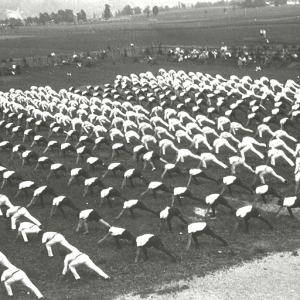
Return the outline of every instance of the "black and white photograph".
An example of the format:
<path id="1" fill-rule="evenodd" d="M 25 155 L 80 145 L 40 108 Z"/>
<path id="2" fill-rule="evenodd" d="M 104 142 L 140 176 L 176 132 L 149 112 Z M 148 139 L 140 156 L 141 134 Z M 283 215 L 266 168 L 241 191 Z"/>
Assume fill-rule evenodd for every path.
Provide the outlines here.
<path id="1" fill-rule="evenodd" d="M 300 294 L 300 42 L 300 0 L 120 0 L 0 0 L 0 299 L 31 300 L 35 299 L 60 300 L 137 300 L 144 299 L 167 300 L 300 300 Z"/>

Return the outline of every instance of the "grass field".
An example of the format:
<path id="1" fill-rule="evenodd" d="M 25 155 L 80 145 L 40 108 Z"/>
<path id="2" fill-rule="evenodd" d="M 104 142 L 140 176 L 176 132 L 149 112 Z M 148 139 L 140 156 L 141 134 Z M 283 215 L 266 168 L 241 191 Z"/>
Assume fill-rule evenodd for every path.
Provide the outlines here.
<path id="1" fill-rule="evenodd" d="M 225 209 L 220 208 L 217 212 L 217 220 L 209 221 L 209 226 L 230 243 L 228 248 L 221 246 L 219 242 L 206 237 L 199 238 L 201 249 L 196 251 L 193 246 L 189 252 L 183 251 L 187 241 L 187 232 L 177 220 L 173 221 L 174 233 L 170 234 L 166 229 L 158 235 L 163 241 L 167 249 L 171 250 L 179 261 L 174 264 L 162 254 L 155 251 L 149 250 L 150 261 L 134 264 L 135 248 L 124 244 L 123 250 L 116 250 L 114 242 L 110 239 L 98 248 L 96 243 L 106 232 L 105 228 L 91 223 L 91 233 L 87 236 L 74 233 L 78 220 L 73 211 L 66 210 L 68 218 L 64 219 L 56 216 L 52 219 L 48 219 L 50 212 L 50 200 L 46 198 L 46 209 L 41 209 L 38 203 L 28 210 L 41 221 L 46 230 L 61 232 L 69 242 L 91 257 L 113 280 L 108 282 L 100 280 L 92 273 L 83 268 L 78 269 L 82 279 L 77 283 L 70 273 L 62 281 L 58 282 L 63 266 L 63 258 L 59 256 L 58 247 L 54 247 L 55 258 L 51 259 L 39 253 L 43 248 L 38 238 L 30 236 L 30 243 L 26 245 L 20 240 L 14 244 L 15 233 L 6 230 L 4 220 L 0 219 L 0 248 L 15 265 L 23 269 L 48 299 L 110 299 L 129 292 L 134 292 L 144 297 L 155 291 L 155 286 L 160 286 L 167 282 L 197 277 L 265 255 L 270 252 L 293 251 L 299 247 L 299 220 L 293 220 L 286 214 L 275 220 L 274 212 L 277 208 L 274 201 L 266 205 L 260 204 L 264 214 L 276 228 L 272 232 L 255 220 L 251 222 L 249 235 L 240 230 L 233 234 L 232 230 L 235 221 Z M 141 73 L 149 70 L 156 74 L 159 68 L 190 71 L 198 71 L 214 75 L 218 73 L 227 78 L 233 74 L 238 76 L 249 75 L 254 79 L 263 76 L 277 79 L 282 82 L 289 78 L 296 80 L 299 73 L 296 69 L 280 69 L 270 68 L 255 73 L 254 68 L 240 69 L 230 63 L 220 63 L 201 66 L 187 63 L 178 64 L 161 61 L 155 67 L 144 63 L 133 63 L 129 60 L 124 64 L 118 61 L 115 65 L 105 61 L 92 68 L 77 68 L 73 66 L 51 67 L 22 70 L 22 75 L 14 77 L 0 77 L 0 90 L 7 91 L 11 88 L 28 89 L 31 85 L 42 86 L 49 85 L 56 90 L 73 86 L 95 85 L 112 82 L 117 74 Z M 111 35 L 112 40 L 118 45 L 125 42 L 130 43 L 129 34 L 134 35 L 141 45 L 155 38 L 157 43 L 161 41 L 161 36 L 168 38 L 171 44 L 184 43 L 191 44 L 196 42 L 193 33 L 202 37 L 207 32 L 206 44 L 219 44 L 224 36 L 224 27 L 218 26 L 203 29 L 180 31 L 172 29 L 173 35 L 168 30 L 156 29 L 159 24 L 150 29 L 141 30 L 136 28 L 122 37 L 124 31 L 118 30 L 116 24 L 113 34 L 103 30 L 99 33 L 74 32 L 66 33 L 53 30 L 49 35 L 40 29 L 29 39 L 6 40 L 0 53 L 10 53 L 15 48 L 14 55 L 22 57 L 33 51 L 37 54 L 44 54 L 51 51 L 90 50 L 107 44 L 106 38 Z M 118 199 L 111 210 L 106 203 L 99 211 L 105 220 L 115 226 L 125 227 L 135 234 L 157 233 L 159 220 L 149 214 L 137 211 L 134 221 L 126 211 L 120 220 L 114 220 L 123 206 Z M 83 186 L 78 187 L 74 185 L 67 187 L 68 175 L 58 180 L 51 178 L 48 184 L 60 195 L 67 195 L 80 208 L 98 208 L 99 196 L 82 198 Z M 21 169 L 19 159 L 9 160 L 10 153 L 1 152 L 1 163 L 10 169 L 21 173 L 26 179 L 35 181 L 39 186 L 47 184 L 46 178 L 48 171 L 34 171 L 34 166 L 27 166 Z M 156 201 L 149 194 L 140 199 L 139 196 L 147 187 L 139 182 L 134 190 L 127 185 L 124 189 L 124 195 L 130 199 L 138 198 L 154 209 L 161 209 L 170 204 L 170 197 L 161 194 Z M 240 41 L 251 32 L 258 36 L 259 27 L 249 28 L 249 33 L 242 27 L 236 26 L 236 19 L 232 18 L 230 37 L 225 42 L 233 40 Z M 188 188 L 196 195 L 203 196 L 220 191 L 220 187 L 202 180 L 200 187 L 193 184 Z M 290 31 L 290 37 L 281 37 L 292 42 L 298 38 L 293 25 L 287 25 L 278 31 L 279 24 L 276 19 L 270 25 L 270 32 L 277 32 L 279 36 Z M 234 188 L 234 197 L 229 201 L 237 208 L 253 200 L 249 193 L 243 193 L 239 188 Z M 184 198 L 183 214 L 190 223 L 199 219 L 193 209 L 199 204 Z M 287 186 L 268 178 L 267 182 L 272 183 L 283 196 L 293 196 L 294 187 L 291 183 Z M 275 169 L 278 173 L 291 181 L 294 169 L 279 161 Z M 46 154 L 56 162 L 60 161 L 71 168 L 75 166 L 75 156 L 71 155 L 65 159 L 58 159 L 58 153 L 50 153 Z M 23 286 L 17 285 L 13 287 L 16 299 L 34 299 Z M 207 173 L 217 178 L 230 172 L 214 166 L 208 168 Z M 108 186 L 120 188 L 122 177 L 115 179 L 111 175 L 103 180 Z M 144 175 L 150 180 L 157 180 L 160 175 L 160 168 L 153 172 L 147 169 Z M 248 184 L 252 181 L 253 175 L 240 169 L 236 172 Z M 117 159 L 128 167 L 133 166 L 132 158 L 126 154 Z M 172 184 L 179 186 L 186 185 L 188 178 L 175 176 Z M 16 194 L 16 184 L 13 188 L 5 187 L 1 192 L 11 198 Z M 110 150 L 104 147 L 98 155 L 109 163 Z M 249 164 L 257 165 L 263 163 L 250 153 L 247 157 Z M 28 205 L 29 199 L 22 197 L 12 202 L 18 205 Z M 221 149 L 220 159 L 228 164 L 226 160 L 230 153 Z M 0 299 L 8 299 L 4 286 L 0 285 Z M 169 162 L 174 159 L 175 153 L 170 151 L 166 157 Z M 89 173 L 95 176 L 101 175 L 105 172 L 101 169 Z M 34 150 L 41 156 L 44 148 L 35 146 Z M 67 71 L 72 73 L 72 81 L 68 82 L 66 76 Z M 187 167 L 195 167 L 193 160 L 187 160 Z M 261 18 L 271 18 L 269 12 L 265 11 Z M 286 11 L 292 18 L 298 13 L 294 11 Z M 246 116 L 240 115 L 239 119 L 244 125 Z M 164 182 L 169 186 L 172 182 L 166 176 Z M 98 34 L 102 38 L 98 40 L 90 37 Z M 16 145 L 21 142 L 20 138 L 12 141 Z M 186 148 L 188 144 L 184 143 L 178 146 Z M 291 129 L 291 134 L 296 136 L 297 132 Z M 294 147 L 293 143 L 287 142 L 288 146 Z M 158 20 L 163 22 L 163 13 Z M 42 135 L 47 136 L 46 131 L 41 131 Z M 63 138 L 54 138 L 61 142 Z M 282 20 L 287 16 L 282 13 Z M 236 136 L 241 140 L 241 133 Z M 29 148 L 29 141 L 24 143 Z M 104 28 L 110 28 L 110 23 Z"/>
<path id="2" fill-rule="evenodd" d="M 219 47 L 222 42 L 231 45 L 241 46 L 255 44 L 261 45 L 259 30 L 265 28 L 270 43 L 295 45 L 299 45 L 298 31 L 300 19 L 300 6 L 268 7 L 260 9 L 234 9 L 228 8 L 227 13 L 223 13 L 223 8 L 217 8 L 207 9 L 208 15 L 204 14 L 204 9 L 164 13 L 159 14 L 156 22 L 149 22 L 144 18 L 138 17 L 132 21 L 120 22 L 111 21 L 93 24 L 41 27 L 21 27 L 17 29 L 0 29 L 1 42 L 0 47 L 1 58 L 43 56 L 53 52 L 57 54 L 76 51 L 93 51 L 106 49 L 107 45 L 118 47 L 128 47 L 131 43 L 143 47 L 148 46 L 152 43 L 156 45 L 160 43 L 171 45 L 189 45 Z"/>

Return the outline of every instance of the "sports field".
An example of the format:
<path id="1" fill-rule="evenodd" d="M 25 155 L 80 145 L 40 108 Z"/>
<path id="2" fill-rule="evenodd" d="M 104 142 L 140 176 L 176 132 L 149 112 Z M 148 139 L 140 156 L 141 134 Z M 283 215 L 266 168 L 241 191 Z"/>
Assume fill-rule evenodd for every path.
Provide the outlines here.
<path id="1" fill-rule="evenodd" d="M 264 214 L 276 228 L 272 231 L 257 221 L 251 221 L 249 235 L 240 230 L 233 233 L 234 220 L 227 210 L 220 208 L 217 212 L 217 220 L 208 221 L 210 227 L 228 241 L 229 247 L 225 248 L 219 242 L 206 237 L 200 237 L 200 251 L 193 247 L 186 253 L 187 231 L 177 220 L 173 220 L 174 234 L 169 233 L 166 229 L 158 235 L 159 219 L 138 210 L 134 221 L 126 211 L 120 220 L 115 220 L 122 207 L 121 201 L 116 200 L 112 209 L 105 203 L 99 212 L 102 217 L 111 224 L 129 229 L 133 234 L 155 233 L 162 239 L 166 247 L 172 251 L 178 260 L 172 264 L 170 259 L 157 251 L 149 251 L 150 261 L 134 263 L 135 247 L 125 244 L 122 250 L 117 250 L 113 241 L 109 240 L 99 247 L 96 242 L 108 231 L 100 225 L 91 224 L 91 233 L 86 236 L 74 233 L 78 220 L 74 212 L 66 209 L 67 218 L 63 219 L 59 216 L 49 219 L 51 201 L 46 197 L 46 208 L 41 209 L 38 203 L 30 208 L 30 212 L 39 219 L 47 231 L 61 232 L 69 242 L 91 257 L 96 264 L 112 277 L 112 281 L 103 281 L 86 269 L 80 268 L 81 281 L 77 283 L 70 272 L 63 280 L 59 281 L 63 265 L 63 258 L 59 254 L 58 247 L 54 247 L 55 257 L 51 259 L 41 252 L 43 247 L 39 238 L 30 236 L 28 245 L 20 239 L 14 244 L 16 233 L 6 229 L 4 220 L 0 218 L 0 248 L 14 264 L 23 269 L 48 299 L 70 299 L 79 300 L 110 299 L 128 293 L 135 293 L 144 297 L 166 283 L 203 276 L 214 271 L 237 265 L 245 261 L 262 257 L 271 252 L 293 251 L 299 247 L 299 220 L 291 218 L 286 214 L 275 220 L 275 200 L 266 205 L 258 203 Z M 104 24 L 46 28 L 22 28 L 4 32 L 0 42 L 1 57 L 25 57 L 35 55 L 46 55 L 51 52 L 55 53 L 105 49 L 108 44 L 121 48 L 133 43 L 143 46 L 152 43 L 159 43 L 187 45 L 210 45 L 218 47 L 223 42 L 229 45 L 260 44 L 259 29 L 266 28 L 271 43 L 285 43 L 298 46 L 298 35 L 300 6 L 245 10 L 228 11 L 225 15 L 222 8 L 208 9 L 210 16 L 205 16 L 203 10 L 178 15 L 174 13 L 158 15 L 157 21 L 149 23 L 139 19 L 126 23 L 108 22 Z M 262 76 L 274 78 L 283 83 L 289 78 L 297 81 L 299 69 L 279 68 L 269 68 L 255 73 L 254 68 L 238 69 L 234 63 L 220 62 L 204 65 L 185 63 L 170 63 L 161 58 L 156 66 L 145 63 L 134 63 L 129 58 L 125 64 L 119 60 L 115 65 L 108 61 L 100 62 L 92 68 L 69 66 L 24 69 L 21 76 L 0 77 L 0 91 L 7 91 L 11 88 L 25 90 L 33 86 L 50 86 L 57 91 L 64 88 L 112 83 L 116 75 L 138 74 L 149 70 L 155 75 L 160 68 L 207 73 L 213 75 L 220 74 L 226 78 L 233 74 L 239 77 L 249 75 L 253 80 Z M 34 181 L 40 186 L 48 184 L 60 195 L 66 195 L 81 209 L 92 208 L 97 209 L 100 196 L 82 198 L 83 186 L 67 186 L 69 174 L 57 180 L 53 177 L 47 182 L 46 177 L 49 171 L 34 171 L 34 165 L 21 168 L 19 159 L 9 160 L 10 153 L 1 152 L 1 165 L 20 173 L 24 179 Z M 278 160 L 276 170 L 289 181 L 288 187 L 273 179 L 267 179 L 283 196 L 292 194 L 294 190 L 292 182 L 293 168 Z M 221 187 L 203 180 L 199 186 L 191 184 L 189 188 L 195 195 L 203 196 L 220 191 Z M 162 193 L 156 201 L 148 193 L 141 200 L 151 208 L 159 210 L 170 204 L 170 197 Z M 235 208 L 253 202 L 253 197 L 238 188 L 234 188 L 234 197 L 229 199 Z M 194 211 L 199 204 L 184 198 L 183 214 L 190 223 L 201 220 Z M 146 188 L 144 183 L 138 182 L 135 190 L 126 185 L 122 193 L 129 199 L 137 199 Z M 59 158 L 57 153 L 48 152 L 48 156 L 55 162 L 61 162 L 69 168 L 75 168 L 76 155 L 72 154 L 66 158 Z M 17 285 L 13 287 L 15 299 L 34 299 L 23 286 Z M 175 175 L 173 180 L 164 178 L 165 185 L 185 186 L 189 178 Z M 108 185 L 119 189 L 123 178 L 110 175 L 102 180 Z M 207 173 L 216 178 L 228 175 L 229 171 L 217 167 L 208 169 Z M 144 176 L 150 180 L 158 180 L 161 173 L 159 165 L 153 173 L 148 166 Z M 111 150 L 104 147 L 97 153 L 106 163 L 110 162 Z M 124 154 L 117 160 L 129 168 L 134 165 L 131 156 Z M 17 189 L 16 183 L 13 188 L 7 186 L 0 192 L 12 199 Z M 246 183 L 250 184 L 254 174 L 238 170 L 237 175 L 241 176 Z M 30 199 L 23 196 L 12 202 L 17 205 L 26 206 Z M 100 168 L 90 172 L 91 176 L 103 176 L 104 170 Z M 0 299 L 8 299 L 5 289 L 0 285 Z M 165 159 L 170 162 L 175 158 L 175 152 L 169 151 Z M 35 146 L 34 151 L 41 156 L 45 146 Z M 249 164 L 258 164 L 255 155 L 249 155 Z M 222 160 L 230 154 L 224 149 L 218 157 Z M 188 159 L 185 168 L 194 167 L 194 161 Z M 245 124 L 245 114 L 238 115 L 240 123 Z M 22 137 L 11 140 L 13 144 L 21 143 Z M 72 80 L 68 82 L 66 75 L 72 72 Z M 46 137 L 49 131 L 41 130 L 40 134 Z M 61 142 L 65 139 L 64 135 L 54 139 Z M 183 142 L 180 147 L 187 148 L 190 144 Z M 86 163 L 79 162 L 79 166 L 86 168 Z M 291 134 L 296 136 L 297 132 L 291 128 Z M 294 143 L 287 141 L 288 146 L 294 147 Z M 30 144 L 27 140 L 24 145 L 29 148 Z M 238 133 L 236 138 L 241 139 L 242 135 Z M 4 131 L 1 136 L 6 139 Z"/>
<path id="2" fill-rule="evenodd" d="M 130 43 L 143 47 L 148 46 L 152 43 L 156 46 L 160 43 L 169 45 L 204 46 L 219 47 L 222 42 L 228 45 L 242 46 L 247 45 L 261 45 L 259 30 L 265 28 L 270 43 L 279 44 L 285 43 L 291 46 L 299 44 L 298 30 L 300 21 L 300 6 L 295 6 L 285 7 L 268 7 L 260 9 L 234 9 L 228 8 L 225 14 L 222 8 L 207 8 L 206 15 L 204 9 L 179 11 L 159 14 L 156 21 L 148 21 L 145 17 L 139 16 L 130 21 L 119 22 L 115 21 L 102 22 L 96 24 L 92 23 L 81 25 L 22 27 L 18 29 L 0 29 L 1 47 L 1 58 L 18 57 L 43 56 L 55 52 L 56 54 L 77 51 L 93 51 L 105 49 L 108 45 L 120 48 L 129 47 Z"/>

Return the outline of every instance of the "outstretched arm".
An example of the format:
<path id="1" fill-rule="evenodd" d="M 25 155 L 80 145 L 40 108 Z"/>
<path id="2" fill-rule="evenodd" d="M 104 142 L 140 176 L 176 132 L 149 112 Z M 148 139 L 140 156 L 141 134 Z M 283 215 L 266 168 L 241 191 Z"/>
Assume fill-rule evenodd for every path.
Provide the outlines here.
<path id="1" fill-rule="evenodd" d="M 188 242 L 186 247 L 186 251 L 188 251 L 190 247 L 192 238 L 192 233 L 189 233 L 188 238 Z"/>
<path id="2" fill-rule="evenodd" d="M 110 228 L 111 227 L 107 222 L 102 219 L 100 219 L 99 222 L 106 226 Z"/>
<path id="3" fill-rule="evenodd" d="M 108 232 L 104 237 L 97 242 L 99 245 L 101 243 L 111 235 L 111 232 Z"/>
<path id="4" fill-rule="evenodd" d="M 276 214 L 276 218 L 278 218 L 280 215 L 281 213 L 282 215 L 283 209 L 285 207 L 281 206 L 277 212 Z"/>
<path id="5" fill-rule="evenodd" d="M 159 232 L 161 232 L 164 226 L 166 219 L 161 219 L 160 222 L 161 223 L 159 228 Z"/>
<path id="6" fill-rule="evenodd" d="M 135 259 L 135 263 L 139 262 L 138 261 L 138 259 L 142 249 L 143 248 L 139 247 L 138 246 Z"/>
<path id="7" fill-rule="evenodd" d="M 123 208 L 119 215 L 114 219 L 119 219 L 125 210 L 125 208 Z"/>

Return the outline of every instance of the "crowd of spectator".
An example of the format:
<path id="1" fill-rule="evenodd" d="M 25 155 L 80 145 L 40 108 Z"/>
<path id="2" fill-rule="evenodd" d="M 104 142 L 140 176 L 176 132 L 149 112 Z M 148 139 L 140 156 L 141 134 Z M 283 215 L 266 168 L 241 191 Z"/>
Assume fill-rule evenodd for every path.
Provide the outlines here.
<path id="1" fill-rule="evenodd" d="M 300 46 L 290 49 L 286 46 L 273 48 L 266 46 L 262 48 L 260 47 L 232 47 L 230 48 L 223 44 L 222 44 L 220 48 L 210 49 L 206 48 L 202 49 L 191 48 L 189 49 L 185 49 L 178 47 L 168 50 L 167 55 L 167 60 L 176 62 L 189 61 L 194 62 L 207 63 L 212 60 L 223 59 L 223 60 L 230 59 L 237 61 L 238 66 L 242 68 L 246 67 L 249 64 L 254 64 L 258 66 L 270 66 L 272 63 L 279 62 L 283 65 L 295 61 L 300 61 Z"/>

